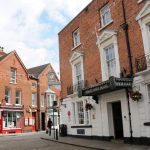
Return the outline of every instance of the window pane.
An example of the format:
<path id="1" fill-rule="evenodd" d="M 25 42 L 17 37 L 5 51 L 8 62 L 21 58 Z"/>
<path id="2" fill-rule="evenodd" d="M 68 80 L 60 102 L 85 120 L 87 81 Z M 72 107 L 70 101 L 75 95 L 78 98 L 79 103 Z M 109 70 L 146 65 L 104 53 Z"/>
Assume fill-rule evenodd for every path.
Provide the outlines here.
<path id="1" fill-rule="evenodd" d="M 22 91 L 18 90 L 16 92 L 16 104 L 21 104 L 21 92 Z"/>
<path id="2" fill-rule="evenodd" d="M 10 80 L 11 83 L 16 83 L 16 69 L 12 68 L 11 67 Z"/>
<path id="3" fill-rule="evenodd" d="M 109 23 L 110 21 L 111 23 L 111 19 L 112 20 L 109 6 L 105 6 L 105 7 L 101 9 L 101 14 L 102 24 L 103 26 Z"/>
<path id="4" fill-rule="evenodd" d="M 74 47 L 78 46 L 80 43 L 80 38 L 79 29 L 77 29 L 73 34 Z"/>
<path id="5" fill-rule="evenodd" d="M 83 106 L 83 102 L 81 101 L 82 102 L 77 102 L 78 116 L 78 120 L 79 124 L 84 124 L 84 113 Z"/>
<path id="6" fill-rule="evenodd" d="M 104 49 L 106 54 L 106 61 L 108 73 L 109 78 L 111 76 L 115 76 L 116 74 L 116 70 L 115 72 L 116 68 L 116 63 L 114 50 L 114 46 L 113 45 L 109 45 L 111 46 L 107 47 Z"/>
<path id="7" fill-rule="evenodd" d="M 10 89 L 6 88 L 5 91 L 5 99 L 6 103 L 10 103 Z"/>

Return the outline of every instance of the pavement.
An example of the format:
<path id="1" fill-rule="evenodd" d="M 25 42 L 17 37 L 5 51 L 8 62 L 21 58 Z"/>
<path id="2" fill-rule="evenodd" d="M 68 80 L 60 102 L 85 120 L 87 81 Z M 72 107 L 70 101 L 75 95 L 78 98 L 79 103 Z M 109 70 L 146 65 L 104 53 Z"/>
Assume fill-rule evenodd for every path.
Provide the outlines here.
<path id="1" fill-rule="evenodd" d="M 79 149 L 80 147 L 83 148 L 98 150 L 150 150 L 150 146 L 134 145 L 128 144 L 124 144 L 123 141 L 118 141 L 114 140 L 110 142 L 106 141 L 91 139 L 80 138 L 68 136 L 60 137 L 59 135 L 58 140 L 54 139 L 54 135 L 53 131 L 51 136 L 50 136 L 44 132 L 46 131 L 41 131 L 39 132 L 31 132 L 27 133 L 11 134 L 0 134 L 0 137 L 15 136 L 26 136 L 33 137 L 29 135 L 37 135 L 39 139 L 40 139 L 57 143 L 59 144 L 60 143 L 75 146 Z"/>
<path id="2" fill-rule="evenodd" d="M 67 136 L 63 137 L 58 137 L 58 140 L 54 139 L 53 133 L 52 136 L 46 135 L 48 134 L 43 134 L 41 137 L 41 139 L 55 142 L 71 145 L 75 146 L 80 147 L 91 149 L 100 150 L 150 150 L 150 146 L 133 145 L 129 144 L 124 144 L 123 141 L 115 141 L 115 140 L 110 142 L 106 141 L 91 139 L 80 138 Z"/>

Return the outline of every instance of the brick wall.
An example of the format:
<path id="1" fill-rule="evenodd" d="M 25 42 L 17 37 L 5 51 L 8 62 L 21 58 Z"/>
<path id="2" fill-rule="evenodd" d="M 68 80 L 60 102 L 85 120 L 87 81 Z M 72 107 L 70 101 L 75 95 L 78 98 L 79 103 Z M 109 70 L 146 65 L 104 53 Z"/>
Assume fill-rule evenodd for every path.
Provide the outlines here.
<path id="1" fill-rule="evenodd" d="M 73 49 L 73 45 L 72 32 L 79 27 L 80 31 L 80 36 L 81 44 L 79 48 L 84 52 L 84 79 L 88 81 L 90 85 L 95 83 L 95 79 L 101 81 L 102 75 L 101 77 L 101 73 L 100 54 L 98 48 L 96 45 L 96 35 L 100 35 L 105 30 L 113 30 L 117 31 L 118 49 L 120 64 L 120 70 L 125 68 L 129 74 L 129 69 L 128 56 L 126 42 L 125 38 L 125 34 L 122 28 L 122 24 L 124 23 L 122 7 L 120 0 L 94 0 L 73 19 L 66 27 L 59 32 L 59 39 L 60 61 L 60 72 L 61 76 L 60 77 L 62 89 L 61 94 L 62 98 L 66 97 L 67 93 L 67 87 L 72 84 L 72 72 L 71 65 L 69 61 L 72 54 L 77 49 Z M 135 59 L 136 57 L 144 54 L 143 44 L 142 40 L 141 31 L 138 23 L 135 19 L 137 15 L 143 6 L 146 1 L 139 3 L 136 1 L 130 0 L 126 0 L 125 3 L 126 14 L 127 22 L 129 26 L 128 33 L 129 31 L 129 37 L 131 49 L 132 59 L 134 71 L 135 71 Z M 99 10 L 109 2 L 111 11 L 113 22 L 104 28 L 99 30 L 101 28 L 100 21 L 100 17 Z"/>

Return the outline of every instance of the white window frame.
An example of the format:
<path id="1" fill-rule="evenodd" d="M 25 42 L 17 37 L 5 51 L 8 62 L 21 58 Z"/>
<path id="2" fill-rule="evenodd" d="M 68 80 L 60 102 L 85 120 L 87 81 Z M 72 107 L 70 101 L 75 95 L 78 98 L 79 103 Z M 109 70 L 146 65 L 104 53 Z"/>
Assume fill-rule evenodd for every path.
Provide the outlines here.
<path id="1" fill-rule="evenodd" d="M 104 27 L 111 23 L 113 21 L 112 18 L 110 9 L 110 5 L 108 5 L 104 6 L 100 11 L 101 21 L 101 26 Z M 104 20 L 104 18 L 106 14 L 107 12 L 109 16 L 109 20 Z M 105 19 L 106 19 L 106 18 L 105 17 Z M 108 18 L 107 17 L 107 19 L 108 19 Z"/>
<path id="2" fill-rule="evenodd" d="M 56 101 L 56 95 L 54 94 L 47 94 L 47 107 L 52 107 L 53 105 L 53 101 Z"/>
<path id="3" fill-rule="evenodd" d="M 36 107 L 37 103 L 36 105 L 36 93 L 32 93 L 32 106 L 35 107 Z"/>
<path id="4" fill-rule="evenodd" d="M 7 98 L 7 100 L 6 104 L 10 104 L 11 102 L 11 89 L 9 88 L 5 88 L 5 102 Z M 8 90 L 8 95 L 6 95 L 6 90 Z"/>
<path id="5" fill-rule="evenodd" d="M 33 82 L 32 84 L 32 88 L 36 88 L 36 83 Z"/>
<path id="6" fill-rule="evenodd" d="M 72 75 L 73 85 L 77 84 L 78 81 L 76 79 L 76 70 L 75 65 L 80 63 L 81 65 L 81 81 L 84 80 L 84 71 L 83 67 L 84 69 L 83 62 L 83 53 L 78 52 L 74 52 L 71 57 L 70 60 L 71 65 L 72 69 Z"/>
<path id="7" fill-rule="evenodd" d="M 90 115 L 89 110 L 86 110 L 85 107 L 86 101 L 84 100 L 79 100 L 75 102 L 72 102 L 72 107 L 73 121 L 73 125 L 90 125 Z M 83 105 L 83 112 L 80 112 L 80 113 L 84 113 L 83 114 L 82 118 L 83 116 L 83 122 L 82 124 L 79 120 L 79 109 L 80 110 L 78 107 L 79 105 L 77 104 L 82 103 Z"/>
<path id="8" fill-rule="evenodd" d="M 146 3 L 139 13 L 136 18 L 136 22 L 137 20 L 139 24 L 141 29 L 143 41 L 145 54 L 146 55 L 150 53 L 150 44 L 149 40 L 150 40 L 148 35 L 147 34 L 147 25 L 149 25 L 150 23 L 150 8 L 149 10 L 150 5 L 150 1 L 147 1 Z"/>
<path id="9" fill-rule="evenodd" d="M 21 105 L 21 103 L 22 99 L 21 101 L 22 97 L 21 90 L 16 90 L 16 105 L 20 105 Z M 19 92 L 19 96 L 17 96 L 17 92 Z M 17 98 L 19 102 L 18 104 L 17 103 Z"/>
<path id="10" fill-rule="evenodd" d="M 148 102 L 150 102 L 150 84 L 147 84 L 147 88 L 148 98 Z"/>
<path id="11" fill-rule="evenodd" d="M 10 73 L 10 83 L 16 84 L 16 76 L 17 72 L 16 68 L 11 68 Z"/>
<path id="12" fill-rule="evenodd" d="M 106 59 L 103 58 L 106 58 L 105 48 L 109 46 L 109 45 L 113 45 L 114 46 L 114 50 L 116 63 L 116 71 L 114 71 L 115 73 L 115 77 L 120 77 L 120 64 L 118 51 L 118 47 L 117 34 L 116 32 L 112 30 L 112 31 L 105 30 L 101 35 L 97 37 L 97 43 L 96 43 L 99 49 L 100 56 L 101 66 L 102 77 L 102 81 L 105 81 L 109 79 L 108 69 L 106 63 Z"/>
<path id="13" fill-rule="evenodd" d="M 45 98 L 44 94 L 41 94 L 41 107 L 44 107 L 44 104 Z"/>
<path id="14" fill-rule="evenodd" d="M 105 61 L 107 70 L 108 77 L 112 76 L 116 76 L 116 72 L 113 70 L 116 70 L 116 61 L 114 49 L 114 45 L 112 44 L 104 48 L 105 53 L 105 57 L 106 63 Z M 113 56 L 114 54 L 113 58 L 109 58 L 112 56 L 109 55 L 111 50 L 113 51 Z M 113 68 L 111 68 L 111 65 L 113 65 Z"/>
<path id="15" fill-rule="evenodd" d="M 15 112 L 11 111 L 13 112 L 5 112 L 6 116 L 4 118 L 3 125 L 4 129 L 19 129 L 23 126 L 21 126 L 21 122 L 22 118 L 21 120 L 21 114 L 19 112 Z M 19 120 L 20 124 L 20 128 L 17 128 L 17 119 Z M 8 118 L 8 113 L 11 113 L 11 121 L 12 120 L 10 123 L 9 120 L 10 118 Z M 16 127 L 13 122 L 14 120 L 15 122 L 16 120 Z M 15 120 L 14 119 L 14 114 L 15 116 Z"/>
<path id="16" fill-rule="evenodd" d="M 76 47 L 80 45 L 80 32 L 79 28 L 77 29 L 73 32 L 73 46 Z"/>

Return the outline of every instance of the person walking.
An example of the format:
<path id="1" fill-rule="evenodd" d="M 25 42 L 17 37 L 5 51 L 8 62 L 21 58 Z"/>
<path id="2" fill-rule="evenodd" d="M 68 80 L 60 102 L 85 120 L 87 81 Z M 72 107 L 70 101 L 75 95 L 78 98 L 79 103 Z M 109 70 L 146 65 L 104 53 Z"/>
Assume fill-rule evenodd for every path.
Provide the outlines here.
<path id="1" fill-rule="evenodd" d="M 51 134 L 51 130 L 52 122 L 50 118 L 49 118 L 47 126 L 49 131 L 49 137 Z"/>

